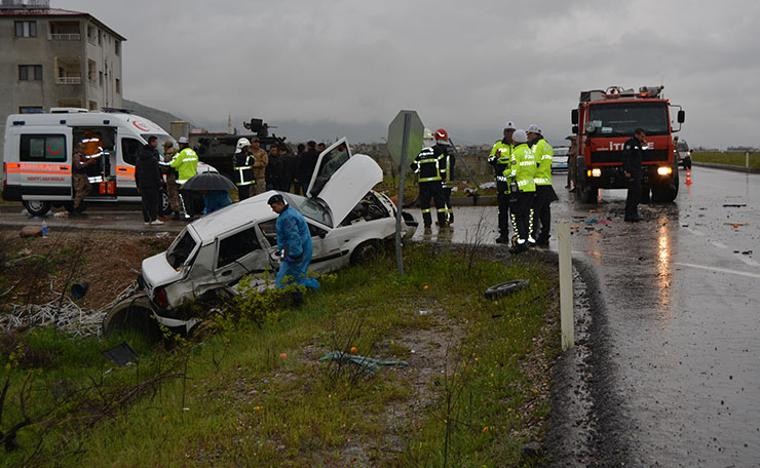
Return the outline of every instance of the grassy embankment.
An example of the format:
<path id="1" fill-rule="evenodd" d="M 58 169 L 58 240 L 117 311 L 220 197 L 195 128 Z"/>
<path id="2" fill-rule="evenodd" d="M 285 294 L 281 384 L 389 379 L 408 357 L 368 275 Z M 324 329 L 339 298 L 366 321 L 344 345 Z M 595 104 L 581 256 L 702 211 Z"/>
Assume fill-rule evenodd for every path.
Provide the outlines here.
<path id="1" fill-rule="evenodd" d="M 692 152 L 692 161 L 697 162 L 723 164 L 734 166 L 746 167 L 745 166 L 746 161 L 744 152 Z M 760 169 L 760 153 L 750 153 L 749 158 L 749 168 Z"/>
<path id="2" fill-rule="evenodd" d="M 389 258 L 322 278 L 322 291 L 309 296 L 300 309 L 282 309 L 268 313 L 264 322 L 214 320 L 220 331 L 201 341 L 178 340 L 170 350 L 129 338 L 140 355 L 140 365 L 117 369 L 100 354 L 120 339 L 70 339 L 50 330 L 38 330 L 3 338 L 0 383 L 9 382 L 0 428 L 6 435 L 15 423 L 31 423 L 17 432 L 17 450 L 1 452 L 0 464 L 154 466 L 194 464 L 261 466 L 381 465 L 428 466 L 502 466 L 537 462 L 520 458 L 523 443 L 540 439 L 548 410 L 549 364 L 558 351 L 554 268 L 530 256 L 506 264 L 482 259 L 482 252 L 471 250 L 454 254 L 418 245 L 407 250 L 407 276 L 398 277 Z M 360 373 L 351 365 L 330 365 L 317 361 L 328 350 L 354 348 L 359 355 L 408 360 L 409 368 L 383 368 L 376 374 Z M 483 299 L 482 290 L 489 285 L 514 278 L 529 278 L 532 286 L 496 303 Z M 270 310 L 267 297 L 250 299 L 262 310 Z"/>

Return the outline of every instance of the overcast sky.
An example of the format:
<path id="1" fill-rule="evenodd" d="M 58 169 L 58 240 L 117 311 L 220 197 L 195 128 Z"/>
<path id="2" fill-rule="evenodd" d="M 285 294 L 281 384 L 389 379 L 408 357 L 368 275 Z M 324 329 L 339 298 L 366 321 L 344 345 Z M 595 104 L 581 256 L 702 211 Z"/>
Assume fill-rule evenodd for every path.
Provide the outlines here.
<path id="1" fill-rule="evenodd" d="M 696 146 L 760 145 L 760 2 L 746 0 L 710 1 L 631 0 L 624 2 L 594 0 L 509 2 L 502 0 L 441 1 L 291 0 L 249 1 L 144 1 L 52 0 L 53 6 L 89 12 L 129 39 L 124 48 L 124 96 L 183 116 L 210 129 L 223 129 L 230 113 L 235 124 L 254 116 L 282 126 L 279 132 L 336 131 L 365 140 L 380 140 L 399 108 L 417 109 L 427 127 L 446 127 L 456 142 L 491 142 L 498 138 L 504 122 L 512 119 L 520 126 L 538 122 L 555 145 L 570 132 L 570 109 L 576 105 L 579 91 L 617 85 L 629 87 L 664 84 L 667 97 L 687 110 L 687 122 L 681 136 Z"/>

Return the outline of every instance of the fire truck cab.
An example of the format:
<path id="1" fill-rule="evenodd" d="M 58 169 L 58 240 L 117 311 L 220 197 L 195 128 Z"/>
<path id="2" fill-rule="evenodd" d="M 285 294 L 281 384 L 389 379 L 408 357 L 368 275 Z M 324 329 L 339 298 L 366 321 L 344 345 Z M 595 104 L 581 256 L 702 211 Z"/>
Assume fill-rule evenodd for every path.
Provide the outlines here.
<path id="1" fill-rule="evenodd" d="M 675 106 L 662 96 L 663 86 L 651 87 L 642 87 L 637 91 L 614 86 L 603 90 L 581 91 L 578 108 L 572 110 L 571 117 L 573 132 L 578 135 L 575 181 L 575 192 L 578 199 L 586 203 L 597 203 L 599 189 L 627 189 L 627 180 L 623 172 L 623 147 L 626 141 L 632 137 L 636 128 L 642 128 L 646 131 L 647 142 L 643 164 L 642 200 L 648 200 L 651 191 L 651 201 L 664 203 L 671 202 L 677 197 L 679 185 L 678 164 L 674 149 L 673 134 L 681 130 L 681 125 L 685 120 L 685 111 L 679 106 Z M 671 108 L 677 108 L 677 129 L 671 119 Z"/>

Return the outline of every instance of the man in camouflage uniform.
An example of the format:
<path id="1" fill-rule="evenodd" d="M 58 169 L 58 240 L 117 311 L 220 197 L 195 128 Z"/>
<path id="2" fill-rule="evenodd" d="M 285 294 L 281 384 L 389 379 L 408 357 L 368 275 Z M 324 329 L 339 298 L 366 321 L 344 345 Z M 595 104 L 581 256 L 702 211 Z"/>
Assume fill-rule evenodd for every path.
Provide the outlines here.
<path id="1" fill-rule="evenodd" d="M 81 143 L 75 144 L 72 162 L 72 180 L 74 192 L 73 208 L 71 215 L 75 216 L 81 213 L 82 209 L 82 201 L 91 192 L 91 186 L 88 179 L 87 171 L 87 167 L 96 163 L 97 159 L 87 159 L 83 154 L 83 148 Z"/>

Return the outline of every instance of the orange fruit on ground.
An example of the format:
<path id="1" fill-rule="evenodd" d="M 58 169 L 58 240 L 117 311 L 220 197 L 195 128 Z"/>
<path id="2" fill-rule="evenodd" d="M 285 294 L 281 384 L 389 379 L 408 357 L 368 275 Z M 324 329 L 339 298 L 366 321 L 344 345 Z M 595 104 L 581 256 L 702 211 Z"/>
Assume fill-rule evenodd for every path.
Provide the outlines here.
<path id="1" fill-rule="evenodd" d="M 281 360 L 286 360 L 288 356 L 287 353 L 283 352 L 279 354 L 279 356 Z"/>
<path id="2" fill-rule="evenodd" d="M 356 354 L 358 352 L 358 348 L 356 346 L 352 346 L 350 350 L 351 354 Z"/>

